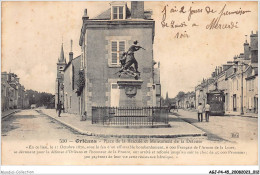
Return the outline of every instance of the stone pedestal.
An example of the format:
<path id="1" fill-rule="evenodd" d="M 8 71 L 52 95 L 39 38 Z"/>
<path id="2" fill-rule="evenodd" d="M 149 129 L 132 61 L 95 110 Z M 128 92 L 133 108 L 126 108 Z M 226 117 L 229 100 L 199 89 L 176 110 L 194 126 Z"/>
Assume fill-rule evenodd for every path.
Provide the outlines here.
<path id="1" fill-rule="evenodd" d="M 119 103 L 119 107 L 142 107 L 142 95 L 141 86 L 143 82 L 142 80 L 128 79 L 121 79 L 117 81 L 120 91 Z"/>

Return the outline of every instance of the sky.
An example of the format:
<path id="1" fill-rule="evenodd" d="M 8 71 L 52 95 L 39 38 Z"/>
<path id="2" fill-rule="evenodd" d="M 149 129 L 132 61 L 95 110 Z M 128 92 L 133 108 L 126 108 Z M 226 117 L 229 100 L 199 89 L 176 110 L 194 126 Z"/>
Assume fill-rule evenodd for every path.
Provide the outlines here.
<path id="1" fill-rule="evenodd" d="M 216 66 L 220 66 L 228 61 L 232 61 L 233 57 L 243 52 L 243 44 L 246 38 L 245 35 L 250 35 L 251 31 L 256 32 L 258 24 L 257 16 L 258 14 L 257 2 L 145 2 L 145 9 L 151 9 L 153 13 L 152 17 L 155 21 L 154 57 L 155 61 L 160 62 L 160 67 L 162 90 L 163 97 L 168 91 L 169 97 L 173 98 L 180 91 L 194 91 L 196 85 L 204 78 L 209 77 L 214 70 Z M 87 8 L 89 17 L 92 18 L 109 8 L 109 2 L 100 2 L 2 2 L 2 40 L 1 71 L 14 72 L 20 77 L 20 82 L 27 89 L 31 89 L 43 92 L 55 93 L 55 83 L 57 71 L 56 65 L 60 52 L 63 41 L 65 57 L 69 60 L 70 44 L 70 40 L 73 39 L 73 51 L 76 58 L 80 53 L 79 39 L 82 22 L 82 17 L 85 9 Z M 243 14 L 222 15 L 219 23 L 224 24 L 236 24 L 238 28 L 228 29 L 214 29 L 210 30 L 206 28 L 214 18 L 221 16 L 220 12 L 224 7 L 224 11 L 232 12 L 237 10 L 250 11 Z M 171 22 L 179 26 L 184 22 L 186 27 L 163 27 L 161 23 L 163 18 L 165 5 L 166 7 L 166 18 L 164 21 L 170 26 Z M 187 38 L 176 38 L 177 33 L 184 33 L 190 36 Z M 205 9 L 210 9 L 216 13 L 207 13 Z M 185 13 L 180 13 L 181 6 L 184 8 Z M 189 20 L 189 8 L 193 13 Z M 170 13 L 171 9 L 179 10 L 178 12 Z M 193 23 L 198 26 L 192 27 Z M 129 1 L 127 6 L 131 7 Z"/>

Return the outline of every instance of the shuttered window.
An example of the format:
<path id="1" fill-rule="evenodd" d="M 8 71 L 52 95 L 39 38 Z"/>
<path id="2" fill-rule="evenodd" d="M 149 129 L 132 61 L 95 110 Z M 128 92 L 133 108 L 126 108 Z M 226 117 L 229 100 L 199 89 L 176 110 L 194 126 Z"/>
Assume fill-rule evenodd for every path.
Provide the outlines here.
<path id="1" fill-rule="evenodd" d="M 111 45 L 112 47 L 111 54 L 112 52 L 112 62 L 110 63 L 114 64 L 117 64 L 117 55 L 118 51 L 117 46 L 117 41 L 112 41 Z"/>
<path id="2" fill-rule="evenodd" d="M 127 42 L 123 41 L 111 41 L 111 65 L 120 65 L 120 58 L 122 55 L 124 51 L 125 53 L 125 43 Z"/>

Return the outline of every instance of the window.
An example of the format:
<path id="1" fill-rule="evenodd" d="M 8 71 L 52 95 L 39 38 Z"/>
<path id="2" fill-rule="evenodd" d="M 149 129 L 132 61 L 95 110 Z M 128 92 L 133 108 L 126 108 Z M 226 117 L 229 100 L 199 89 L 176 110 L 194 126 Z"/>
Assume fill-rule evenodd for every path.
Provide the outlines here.
<path id="1" fill-rule="evenodd" d="M 123 10 L 124 9 L 123 6 L 113 6 L 113 12 L 112 10 L 113 19 L 124 19 L 124 15 Z"/>
<path id="2" fill-rule="evenodd" d="M 122 57 L 122 53 L 125 51 L 125 41 L 111 41 L 111 65 L 120 65 L 120 60 L 119 62 L 121 55 Z"/>

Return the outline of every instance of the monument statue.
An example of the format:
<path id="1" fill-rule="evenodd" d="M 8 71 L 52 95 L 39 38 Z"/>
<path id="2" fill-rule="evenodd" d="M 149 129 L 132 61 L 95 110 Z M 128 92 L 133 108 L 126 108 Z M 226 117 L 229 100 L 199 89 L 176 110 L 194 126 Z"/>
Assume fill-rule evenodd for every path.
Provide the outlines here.
<path id="1" fill-rule="evenodd" d="M 123 53 L 120 59 L 121 64 L 122 68 L 116 73 L 119 73 L 119 77 L 122 77 L 120 76 L 124 75 L 136 78 L 137 80 L 140 76 L 140 72 L 138 70 L 138 63 L 136 59 L 135 60 L 134 52 L 135 52 L 141 49 L 146 50 L 142 47 L 137 45 L 138 43 L 137 39 L 136 41 L 133 42 L 133 45 L 131 45 L 127 52 L 123 52 Z M 134 63 L 134 67 L 132 66 Z"/>

